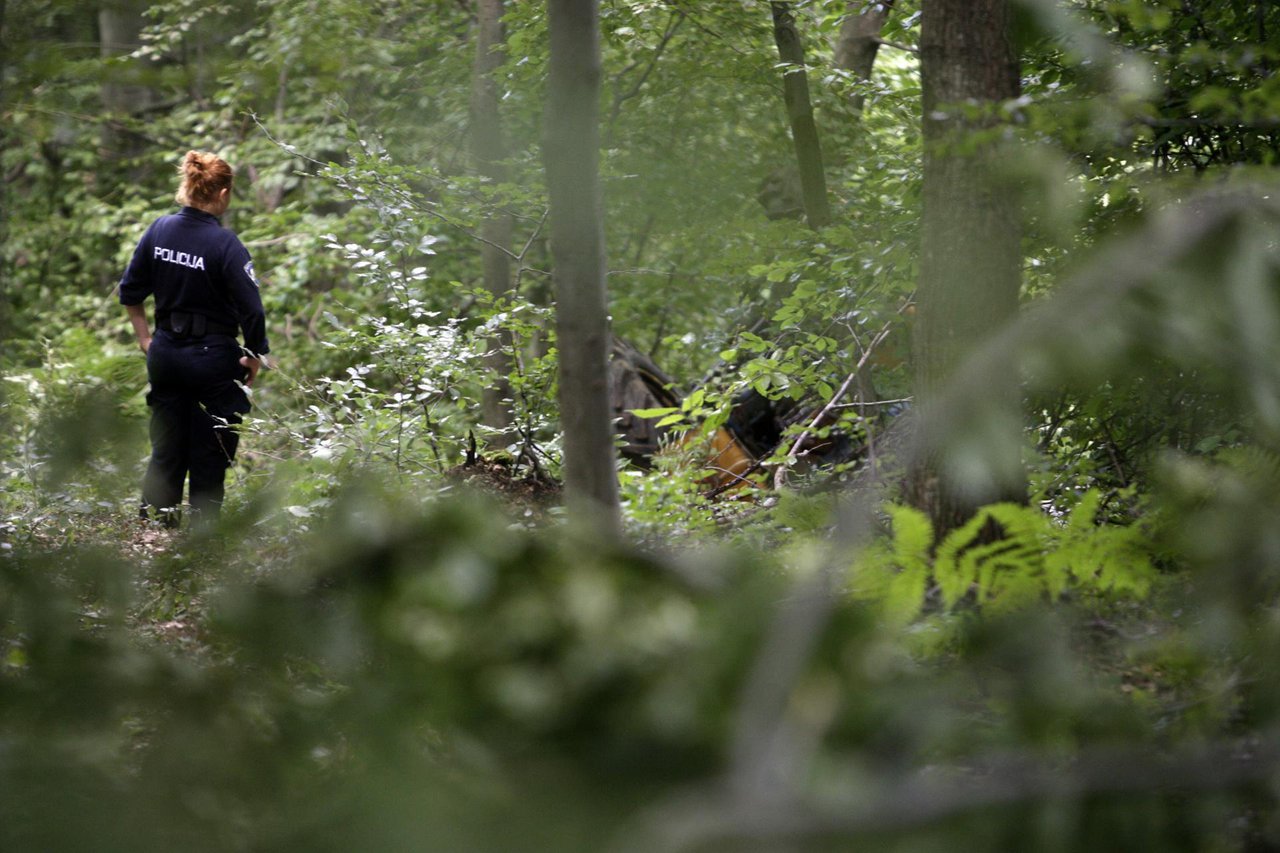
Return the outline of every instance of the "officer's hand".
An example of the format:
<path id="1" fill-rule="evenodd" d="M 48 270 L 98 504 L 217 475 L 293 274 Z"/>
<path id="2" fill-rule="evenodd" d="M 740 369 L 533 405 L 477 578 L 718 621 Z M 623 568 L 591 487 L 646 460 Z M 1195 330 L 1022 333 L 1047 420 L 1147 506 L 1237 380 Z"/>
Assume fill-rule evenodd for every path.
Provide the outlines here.
<path id="1" fill-rule="evenodd" d="M 250 386 L 252 385 L 261 367 L 261 359 L 244 356 L 239 359 L 239 363 L 248 370 L 248 375 L 244 381 L 245 385 Z"/>
<path id="2" fill-rule="evenodd" d="M 139 338 L 138 341 L 140 348 L 144 355 L 148 354 L 149 347 L 151 343 L 151 337 L 146 337 L 144 338 Z"/>

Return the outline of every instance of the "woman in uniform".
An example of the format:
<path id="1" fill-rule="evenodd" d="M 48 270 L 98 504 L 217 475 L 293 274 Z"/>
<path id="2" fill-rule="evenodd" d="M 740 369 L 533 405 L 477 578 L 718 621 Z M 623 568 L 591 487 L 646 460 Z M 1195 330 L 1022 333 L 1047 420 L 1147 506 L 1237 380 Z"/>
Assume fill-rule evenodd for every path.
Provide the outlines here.
<path id="1" fill-rule="evenodd" d="M 118 292 L 148 363 L 151 456 L 143 484 L 142 516 L 154 513 L 169 527 L 177 526 L 185 481 L 189 480 L 189 503 L 194 513 L 212 522 L 223 502 L 225 472 L 233 461 L 238 443 L 237 426 L 251 407 L 244 386 L 252 385 L 268 351 L 264 313 L 250 255 L 239 239 L 219 222 L 230 202 L 234 172 L 225 160 L 207 152 L 189 151 L 178 168 L 183 178 L 175 199 L 182 209 L 155 221 L 143 235 L 120 282 Z M 153 335 L 143 303 L 149 296 L 155 299 L 155 330 Z M 243 332 L 244 348 L 236 339 Z"/>

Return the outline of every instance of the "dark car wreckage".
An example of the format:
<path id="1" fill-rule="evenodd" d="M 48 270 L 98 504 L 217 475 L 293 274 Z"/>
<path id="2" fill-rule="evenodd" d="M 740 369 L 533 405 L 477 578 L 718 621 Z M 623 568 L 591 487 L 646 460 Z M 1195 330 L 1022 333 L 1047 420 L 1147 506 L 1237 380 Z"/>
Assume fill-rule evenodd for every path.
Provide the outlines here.
<path id="1" fill-rule="evenodd" d="M 789 399 L 774 400 L 749 387 L 735 393 L 725 423 L 716 427 L 689 428 L 688 424 L 662 425 L 663 418 L 638 414 L 651 409 L 679 409 L 682 399 L 675 382 L 650 357 L 616 336 L 611 347 L 609 377 L 614 423 L 621 440 L 621 454 L 635 466 L 649 471 L 657 455 L 673 447 L 690 448 L 706 472 L 700 481 L 712 496 L 740 487 L 764 485 L 764 463 L 787 441 L 795 442 L 801 432 L 805 434 L 793 455 L 809 466 L 831 466 L 856 459 L 864 450 L 864 441 L 844 430 L 831 429 L 834 419 L 819 406 Z"/>

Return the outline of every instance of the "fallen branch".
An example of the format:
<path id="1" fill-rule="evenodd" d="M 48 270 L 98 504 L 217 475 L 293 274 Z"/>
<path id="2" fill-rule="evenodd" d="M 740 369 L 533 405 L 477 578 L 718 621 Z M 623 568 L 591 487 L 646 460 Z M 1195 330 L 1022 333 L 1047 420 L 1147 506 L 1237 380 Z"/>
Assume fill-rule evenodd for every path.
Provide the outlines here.
<path id="1" fill-rule="evenodd" d="M 781 489 L 786 485 L 786 471 L 799 460 L 799 448 L 808 440 L 814 430 L 835 410 L 840 400 L 847 392 L 869 360 L 876 347 L 886 338 L 892 327 L 892 322 L 888 322 L 876 335 L 864 351 L 857 364 L 832 397 L 814 417 L 796 439 L 787 454 L 785 461 L 776 467 L 774 477 L 774 489 Z"/>

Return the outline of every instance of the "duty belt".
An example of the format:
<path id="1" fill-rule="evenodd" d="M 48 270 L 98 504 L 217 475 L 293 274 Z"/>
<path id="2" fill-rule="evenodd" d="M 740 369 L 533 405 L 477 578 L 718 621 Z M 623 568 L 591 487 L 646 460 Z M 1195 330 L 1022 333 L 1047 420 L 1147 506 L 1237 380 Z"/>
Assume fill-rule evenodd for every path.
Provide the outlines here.
<path id="1" fill-rule="evenodd" d="M 189 338 L 200 338 L 210 334 L 227 335 L 234 337 L 238 334 L 238 327 L 214 321 L 201 314 L 177 311 L 173 311 L 164 319 L 158 322 L 159 327 L 180 337 Z"/>

